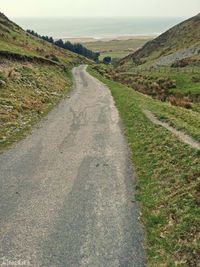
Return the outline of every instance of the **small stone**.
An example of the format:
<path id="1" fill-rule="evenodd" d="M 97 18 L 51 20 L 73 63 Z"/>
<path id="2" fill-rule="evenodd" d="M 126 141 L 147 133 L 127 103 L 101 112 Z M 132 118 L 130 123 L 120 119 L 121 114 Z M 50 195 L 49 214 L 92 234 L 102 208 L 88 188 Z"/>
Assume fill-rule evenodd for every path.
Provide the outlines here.
<path id="1" fill-rule="evenodd" d="M 51 94 L 52 96 L 56 96 L 60 97 L 62 95 L 56 92 L 52 92 Z"/>
<path id="2" fill-rule="evenodd" d="M 4 87 L 6 84 L 6 82 L 2 80 L 0 80 L 0 87 Z"/>

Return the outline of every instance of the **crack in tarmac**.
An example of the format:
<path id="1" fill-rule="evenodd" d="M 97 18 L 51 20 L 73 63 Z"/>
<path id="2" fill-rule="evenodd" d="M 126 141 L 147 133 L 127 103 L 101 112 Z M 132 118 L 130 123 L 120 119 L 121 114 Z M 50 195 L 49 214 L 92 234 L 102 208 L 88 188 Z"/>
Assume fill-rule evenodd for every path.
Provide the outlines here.
<path id="1" fill-rule="evenodd" d="M 38 127 L 34 128 L 31 134 L 0 156 L 0 177 L 1 181 L 0 194 L 1 211 L 0 232 L 0 257 L 12 260 L 26 260 L 30 262 L 31 266 L 60 267 L 145 267 L 145 255 L 143 245 L 143 231 L 139 221 L 139 208 L 137 203 L 133 203 L 135 182 L 127 144 L 119 124 L 119 116 L 110 92 L 107 87 L 88 74 L 84 65 L 73 70 L 75 84 L 74 91 L 70 94 L 70 98 L 64 98 L 57 107 L 48 114 Z"/>

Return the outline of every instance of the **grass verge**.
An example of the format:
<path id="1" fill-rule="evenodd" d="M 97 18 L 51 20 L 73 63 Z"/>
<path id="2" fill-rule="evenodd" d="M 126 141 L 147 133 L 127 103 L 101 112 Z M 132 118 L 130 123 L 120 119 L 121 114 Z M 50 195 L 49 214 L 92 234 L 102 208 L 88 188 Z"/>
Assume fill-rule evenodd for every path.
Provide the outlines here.
<path id="1" fill-rule="evenodd" d="M 0 117 L 0 153 L 2 151 L 13 143 L 23 138 L 31 130 L 32 126 L 36 123 L 48 112 L 54 107 L 67 91 L 68 92 L 72 85 L 72 78 L 70 72 L 64 70 L 58 66 L 45 65 L 26 63 L 23 64 L 16 62 L 5 61 L 2 69 L 0 69 Z"/>
<path id="2" fill-rule="evenodd" d="M 182 143 L 171 133 L 162 127 L 152 124 L 144 115 L 143 110 L 152 107 L 162 113 L 163 106 L 167 115 L 170 111 L 171 106 L 152 99 L 133 90 L 121 84 L 106 79 L 96 72 L 90 67 L 89 72 L 108 86 L 110 89 L 123 122 L 124 128 L 132 154 L 132 158 L 138 178 L 137 185 L 137 198 L 141 203 L 141 209 L 142 213 L 141 220 L 144 226 L 145 234 L 145 238 L 148 266 L 198 266 L 200 259 L 200 244 L 199 240 L 200 234 L 200 172 L 200 152 L 191 148 L 187 145 Z M 183 109 L 178 107 L 174 107 L 180 114 Z"/>

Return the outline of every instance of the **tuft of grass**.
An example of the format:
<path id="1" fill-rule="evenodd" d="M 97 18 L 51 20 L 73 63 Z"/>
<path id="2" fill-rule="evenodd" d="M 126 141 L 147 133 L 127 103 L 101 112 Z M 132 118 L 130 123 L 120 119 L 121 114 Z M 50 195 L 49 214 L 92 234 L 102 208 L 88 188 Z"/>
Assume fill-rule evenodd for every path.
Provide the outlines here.
<path id="1" fill-rule="evenodd" d="M 170 105 L 154 100 L 131 89 L 121 84 L 105 79 L 93 69 L 89 68 L 90 73 L 107 85 L 110 89 L 123 122 L 124 129 L 132 154 L 132 159 L 137 175 L 137 199 L 141 204 L 141 221 L 144 225 L 145 237 L 145 245 L 147 254 L 148 266 L 198 266 L 200 259 L 200 206 L 200 160 L 199 151 L 191 148 L 187 145 L 182 143 L 171 133 L 162 127 L 152 124 L 146 117 L 143 112 L 147 107 L 155 112 L 156 109 L 165 118 L 172 118 Z M 177 107 L 173 107 L 173 112 L 179 114 L 179 118 L 186 116 L 188 120 L 190 111 Z M 192 127 L 198 128 L 199 123 L 192 120 L 190 130 L 192 133 Z M 198 119 L 199 114 L 194 114 Z M 186 123 L 190 124 L 189 119 Z"/>

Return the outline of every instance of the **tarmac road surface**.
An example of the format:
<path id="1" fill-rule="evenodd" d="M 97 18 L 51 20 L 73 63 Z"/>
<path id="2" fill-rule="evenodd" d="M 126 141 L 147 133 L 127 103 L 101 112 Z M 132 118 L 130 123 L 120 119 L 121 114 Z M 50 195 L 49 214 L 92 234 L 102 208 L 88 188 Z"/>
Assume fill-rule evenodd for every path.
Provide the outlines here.
<path id="1" fill-rule="evenodd" d="M 138 221 L 139 214 L 137 202 L 134 202 L 134 176 L 129 157 L 128 147 L 121 128 L 118 113 L 110 93 L 107 87 L 87 73 L 85 65 L 73 69 L 75 86 L 69 97 L 65 97 L 56 108 L 47 115 L 38 126 L 33 129 L 32 134 L 15 145 L 9 150 L 0 155 L 0 243 L 1 263 L 23 263 L 23 266 L 68 267 L 140 267 L 145 266 L 142 229 Z"/>

